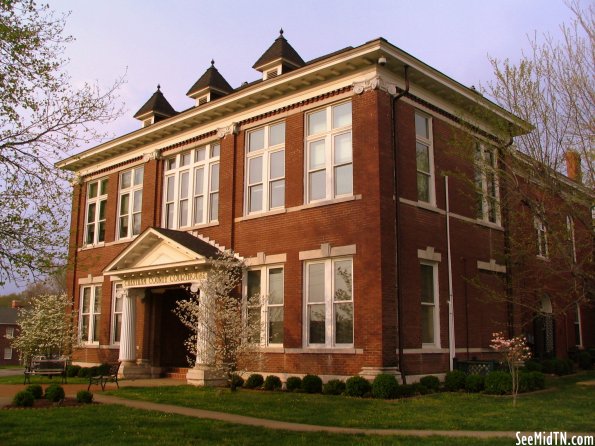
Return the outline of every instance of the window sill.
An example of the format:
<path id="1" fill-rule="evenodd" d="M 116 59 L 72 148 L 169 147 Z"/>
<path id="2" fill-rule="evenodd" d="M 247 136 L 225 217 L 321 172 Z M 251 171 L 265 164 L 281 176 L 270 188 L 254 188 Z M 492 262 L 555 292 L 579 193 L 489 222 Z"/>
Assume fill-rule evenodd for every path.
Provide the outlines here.
<path id="1" fill-rule="evenodd" d="M 548 262 L 550 262 L 550 258 L 542 255 L 537 254 L 539 255 L 536 255 L 536 258 L 543 261 Z"/>
<path id="2" fill-rule="evenodd" d="M 352 201 L 361 200 L 363 195 L 359 194 L 358 195 L 346 196 L 328 200 L 323 200 L 309 203 L 299 206 L 288 208 L 286 212 L 292 212 L 307 209 L 330 205 Z"/>
<path id="3" fill-rule="evenodd" d="M 78 248 L 78 251 L 82 251 L 89 250 L 106 246 L 106 243 L 104 242 L 99 242 L 101 243 L 93 244 L 88 244 L 81 246 L 83 247 Z"/>
<path id="4" fill-rule="evenodd" d="M 240 222 L 259 218 L 264 217 L 278 215 L 283 214 L 287 212 L 287 209 L 283 208 L 281 209 L 274 209 L 269 211 L 265 211 L 257 213 L 253 213 L 240 217 L 234 219 L 234 222 Z"/>
<path id="5" fill-rule="evenodd" d="M 351 347 L 306 347 L 302 348 L 286 348 L 284 353 L 297 354 L 305 353 L 316 354 L 363 354 L 363 349 L 358 349 Z"/>

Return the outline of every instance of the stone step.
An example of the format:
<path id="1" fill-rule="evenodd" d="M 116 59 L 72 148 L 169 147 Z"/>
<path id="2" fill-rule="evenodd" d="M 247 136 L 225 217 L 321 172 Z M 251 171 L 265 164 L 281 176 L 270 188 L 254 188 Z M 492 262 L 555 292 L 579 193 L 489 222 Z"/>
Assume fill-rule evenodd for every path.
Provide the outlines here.
<path id="1" fill-rule="evenodd" d="M 170 367 L 163 370 L 161 374 L 163 377 L 173 379 L 184 380 L 186 379 L 186 375 L 189 369 L 187 368 Z"/>

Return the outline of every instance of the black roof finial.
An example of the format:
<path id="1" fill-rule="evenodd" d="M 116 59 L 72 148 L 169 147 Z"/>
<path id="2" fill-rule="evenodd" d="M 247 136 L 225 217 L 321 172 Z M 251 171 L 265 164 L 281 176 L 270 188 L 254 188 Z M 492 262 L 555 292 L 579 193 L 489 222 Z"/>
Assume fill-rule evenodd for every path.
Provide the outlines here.
<path id="1" fill-rule="evenodd" d="M 279 32 L 280 33 L 280 37 L 282 37 L 284 33 L 283 29 L 281 28 Z"/>
<path id="2" fill-rule="evenodd" d="M 214 67 L 215 62 L 213 58 L 211 61 L 211 66 Z"/>
<path id="3" fill-rule="evenodd" d="M 157 85 L 157 90 L 160 91 L 160 84 Z"/>

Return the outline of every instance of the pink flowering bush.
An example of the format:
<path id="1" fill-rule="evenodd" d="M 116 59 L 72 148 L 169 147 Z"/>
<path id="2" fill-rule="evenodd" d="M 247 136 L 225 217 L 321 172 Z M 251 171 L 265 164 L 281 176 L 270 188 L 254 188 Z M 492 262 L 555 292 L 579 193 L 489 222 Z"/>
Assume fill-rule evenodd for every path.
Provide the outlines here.
<path id="1" fill-rule="evenodd" d="M 531 352 L 524 335 L 514 337 L 510 339 L 506 339 L 501 332 L 493 333 L 493 338 L 490 347 L 496 351 L 502 354 L 503 360 L 508 366 L 512 379 L 512 385 L 513 405 L 516 406 L 516 399 L 519 389 L 519 369 L 525 361 L 531 358 Z"/>

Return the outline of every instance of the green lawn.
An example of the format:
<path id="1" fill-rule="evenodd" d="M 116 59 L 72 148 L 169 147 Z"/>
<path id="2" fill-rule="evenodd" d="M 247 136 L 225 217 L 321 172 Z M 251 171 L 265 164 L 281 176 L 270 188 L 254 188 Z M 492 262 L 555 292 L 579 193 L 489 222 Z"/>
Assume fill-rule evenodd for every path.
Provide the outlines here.
<path id="1" fill-rule="evenodd" d="M 371 428 L 431 429 L 446 430 L 557 431 L 593 431 L 595 415 L 595 386 L 578 386 L 576 381 L 595 379 L 595 372 L 560 378 L 553 378 L 548 380 L 550 390 L 520 396 L 514 409 L 510 398 L 477 394 L 445 393 L 392 401 L 290 393 L 241 390 L 233 393 L 226 389 L 200 388 L 189 386 L 142 388 L 125 387 L 107 393 L 132 399 L 141 399 L 170 404 L 286 421 L 319 425 Z"/>
<path id="2" fill-rule="evenodd" d="M 58 376 L 54 376 L 50 378 L 49 376 L 40 376 L 32 375 L 30 379 L 31 384 L 50 384 L 55 383 L 62 384 L 62 378 Z M 21 373 L 17 375 L 0 377 L 0 384 L 23 384 L 24 380 L 24 375 L 25 374 Z M 89 378 L 79 378 L 75 377 L 73 378 L 67 378 L 67 384 L 89 384 Z"/>
<path id="3" fill-rule="evenodd" d="M 452 445 L 470 446 L 475 445 L 512 445 L 513 439 L 491 439 L 482 441 L 472 438 L 448 438 L 438 437 L 420 438 L 389 436 L 373 436 L 291 432 L 252 427 L 133 409 L 111 405 L 92 405 L 79 408 L 61 408 L 33 410 L 0 410 L 0 425 L 2 430 L 0 442 L 3 446 L 64 445 L 148 445 L 157 444 L 161 446 L 202 445 L 272 445 L 276 446 L 291 445 L 361 445 L 365 446 L 392 445 L 447 446 Z"/>

